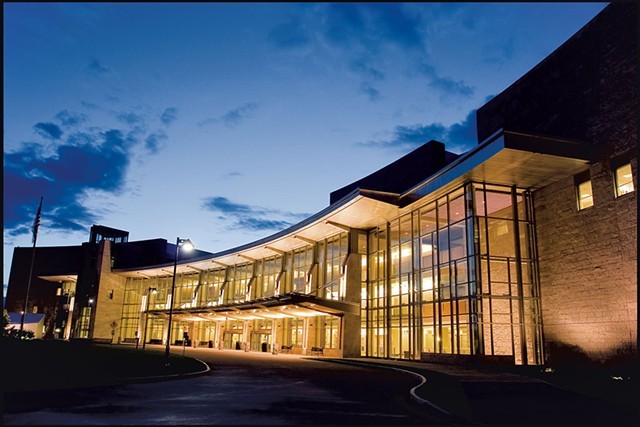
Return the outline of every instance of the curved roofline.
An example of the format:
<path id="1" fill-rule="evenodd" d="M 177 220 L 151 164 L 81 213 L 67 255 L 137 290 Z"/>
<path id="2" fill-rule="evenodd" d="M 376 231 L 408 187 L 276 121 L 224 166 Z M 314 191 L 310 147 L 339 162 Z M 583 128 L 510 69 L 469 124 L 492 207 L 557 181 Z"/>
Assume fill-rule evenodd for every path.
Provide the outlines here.
<path id="1" fill-rule="evenodd" d="M 285 229 L 265 237 L 246 244 L 235 247 L 222 251 L 199 257 L 194 257 L 179 261 L 179 264 L 193 263 L 210 260 L 227 256 L 252 249 L 262 247 L 269 243 L 292 234 L 320 220 L 324 217 L 340 208 L 360 195 L 360 189 L 356 188 L 339 200 L 307 218 Z M 120 269 L 114 269 L 113 272 L 123 272 L 173 266 L 174 262 L 165 263 L 134 268 Z"/>

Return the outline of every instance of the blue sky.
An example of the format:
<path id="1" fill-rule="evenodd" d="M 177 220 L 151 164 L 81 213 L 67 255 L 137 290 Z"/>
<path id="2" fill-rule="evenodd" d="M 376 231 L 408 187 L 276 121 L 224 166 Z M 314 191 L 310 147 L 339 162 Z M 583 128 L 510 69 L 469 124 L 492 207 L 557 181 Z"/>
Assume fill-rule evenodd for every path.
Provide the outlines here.
<path id="1" fill-rule="evenodd" d="M 475 109 L 506 88 L 554 50 L 605 7 L 606 3 L 251 3 L 4 3 L 4 280 L 6 284 L 14 246 L 31 246 L 31 227 L 40 196 L 44 196 L 38 246 L 74 245 L 87 240 L 91 224 L 100 224 L 130 231 L 130 240 L 190 238 L 201 250 L 216 252 L 266 237 L 328 206 L 329 193 L 372 172 L 431 139 L 442 140 L 450 151 L 461 153 L 475 145 Z"/>

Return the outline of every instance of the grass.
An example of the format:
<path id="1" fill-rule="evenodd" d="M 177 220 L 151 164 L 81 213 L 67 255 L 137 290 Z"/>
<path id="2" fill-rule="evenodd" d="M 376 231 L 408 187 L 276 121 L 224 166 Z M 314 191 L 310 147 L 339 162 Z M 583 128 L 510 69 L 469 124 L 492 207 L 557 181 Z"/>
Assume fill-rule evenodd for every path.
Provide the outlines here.
<path id="1" fill-rule="evenodd" d="M 202 371 L 204 367 L 200 361 L 174 354 L 170 354 L 170 366 L 165 366 L 165 352 L 137 349 L 130 347 L 101 344 L 47 340 L 20 340 L 3 338 L 1 341 L 4 366 L 3 389 L 5 393 L 56 390 L 111 385 L 126 382 L 136 378 L 190 373 Z"/>

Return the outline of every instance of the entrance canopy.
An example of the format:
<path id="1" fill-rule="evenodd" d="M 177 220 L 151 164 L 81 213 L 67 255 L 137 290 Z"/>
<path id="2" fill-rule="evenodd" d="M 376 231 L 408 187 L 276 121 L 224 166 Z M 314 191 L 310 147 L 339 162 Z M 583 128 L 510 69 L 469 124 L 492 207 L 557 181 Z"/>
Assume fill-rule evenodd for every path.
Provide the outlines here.
<path id="1" fill-rule="evenodd" d="M 359 314 L 360 308 L 359 304 L 344 301 L 330 300 L 294 292 L 287 294 L 238 303 L 190 308 L 174 308 L 173 315 L 175 319 L 187 321 L 209 321 L 240 320 L 273 319 L 320 316 L 332 315 L 339 316 L 346 314 Z M 168 310 L 150 310 L 148 313 L 163 316 L 168 316 Z"/>

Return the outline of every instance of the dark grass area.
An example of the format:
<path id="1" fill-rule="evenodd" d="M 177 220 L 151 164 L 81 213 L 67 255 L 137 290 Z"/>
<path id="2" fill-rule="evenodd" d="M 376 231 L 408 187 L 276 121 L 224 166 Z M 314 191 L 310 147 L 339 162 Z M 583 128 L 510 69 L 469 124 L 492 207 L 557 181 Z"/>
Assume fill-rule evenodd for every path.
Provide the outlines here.
<path id="1" fill-rule="evenodd" d="M 564 364 L 551 367 L 529 366 L 512 366 L 508 370 L 513 373 L 542 380 L 562 389 L 633 408 L 638 408 L 638 366 L 636 362 L 629 362 L 624 364 L 608 366 L 596 364 Z"/>
<path id="2" fill-rule="evenodd" d="M 93 344 L 89 342 L 75 342 L 44 340 L 27 340 L 1 339 L 4 371 L 2 377 L 2 386 L 4 393 L 52 390 L 59 390 L 110 385 L 126 382 L 135 378 L 182 374 L 202 371 L 206 367 L 200 362 L 194 359 L 174 354 L 170 354 L 170 366 L 165 366 L 165 352 L 138 349 L 126 346 L 114 346 L 106 344 Z"/>

